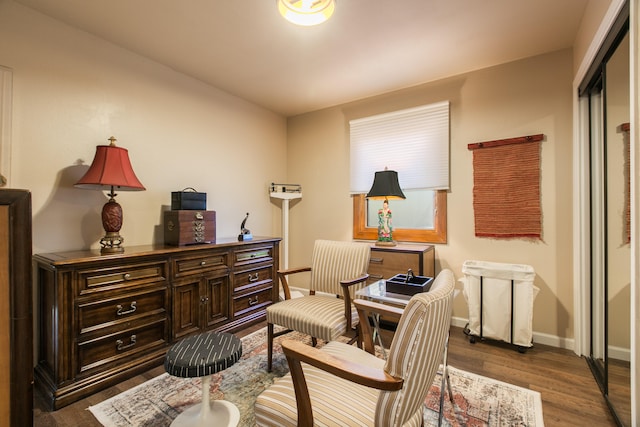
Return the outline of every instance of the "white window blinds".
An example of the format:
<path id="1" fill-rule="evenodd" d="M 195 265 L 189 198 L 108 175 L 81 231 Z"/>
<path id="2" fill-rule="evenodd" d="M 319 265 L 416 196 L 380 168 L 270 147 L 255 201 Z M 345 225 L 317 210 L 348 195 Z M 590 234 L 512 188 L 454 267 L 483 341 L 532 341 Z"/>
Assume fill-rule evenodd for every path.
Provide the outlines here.
<path id="1" fill-rule="evenodd" d="M 375 172 L 386 169 L 398 171 L 399 182 L 402 189 L 449 189 L 449 101 L 437 103 L 354 120 L 350 121 L 350 189 L 352 194 L 367 193 L 371 187 Z"/>

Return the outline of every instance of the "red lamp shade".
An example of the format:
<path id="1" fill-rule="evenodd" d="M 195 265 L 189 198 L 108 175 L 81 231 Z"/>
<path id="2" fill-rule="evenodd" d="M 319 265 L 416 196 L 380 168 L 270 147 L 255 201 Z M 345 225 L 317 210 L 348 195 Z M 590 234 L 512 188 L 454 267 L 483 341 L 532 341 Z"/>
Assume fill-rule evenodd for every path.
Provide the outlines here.
<path id="1" fill-rule="evenodd" d="M 126 191 L 141 191 L 145 189 L 134 173 L 128 155 L 128 150 L 115 146 L 115 137 L 110 137 L 110 145 L 100 145 L 96 147 L 96 153 L 92 163 L 85 175 L 75 184 L 76 187 L 86 189 L 110 189 L 110 199 L 102 208 L 102 222 L 106 235 L 101 239 L 102 253 L 112 253 L 123 252 L 122 243 L 124 239 L 119 234 L 123 220 L 122 208 L 115 200 L 114 187 Z"/>
<path id="2" fill-rule="evenodd" d="M 140 191 L 145 190 L 145 188 L 134 173 L 128 154 L 128 150 L 114 145 L 115 139 L 114 137 L 111 145 L 100 145 L 96 147 L 96 153 L 93 161 L 89 169 L 85 174 L 75 185 L 77 188 L 92 189 L 100 189 L 113 186 L 121 190 L 130 191 Z"/>

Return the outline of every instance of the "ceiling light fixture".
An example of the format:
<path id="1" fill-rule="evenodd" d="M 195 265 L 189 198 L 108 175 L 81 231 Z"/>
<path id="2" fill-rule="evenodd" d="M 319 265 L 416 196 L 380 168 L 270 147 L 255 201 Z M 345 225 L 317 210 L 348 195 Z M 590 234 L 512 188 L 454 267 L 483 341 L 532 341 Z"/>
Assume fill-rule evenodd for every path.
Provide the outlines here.
<path id="1" fill-rule="evenodd" d="M 288 21 L 301 26 L 311 26 L 320 24 L 328 20 L 332 15 L 335 9 L 335 0 L 278 0 L 278 8 L 281 15 Z"/>

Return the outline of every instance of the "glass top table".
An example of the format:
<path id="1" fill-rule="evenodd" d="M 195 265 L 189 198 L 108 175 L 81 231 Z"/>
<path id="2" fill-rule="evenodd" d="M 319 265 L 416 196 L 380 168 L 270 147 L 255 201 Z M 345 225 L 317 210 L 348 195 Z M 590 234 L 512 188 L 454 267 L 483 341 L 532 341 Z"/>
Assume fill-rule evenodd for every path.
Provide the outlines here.
<path id="1" fill-rule="evenodd" d="M 386 292 L 386 279 L 381 279 L 355 292 L 355 297 L 357 298 L 369 300 L 402 308 L 406 307 L 406 306 L 413 295 L 407 295 L 396 293 Z"/>
<path id="2" fill-rule="evenodd" d="M 404 309 L 407 305 L 412 296 L 396 293 L 386 292 L 386 279 L 381 279 L 365 287 L 360 289 L 355 292 L 355 298 L 364 299 Z M 372 318 L 374 328 L 373 333 L 373 339 L 378 341 L 383 356 L 386 360 L 386 350 L 383 344 L 380 332 L 380 318 L 378 314 L 375 314 Z"/>

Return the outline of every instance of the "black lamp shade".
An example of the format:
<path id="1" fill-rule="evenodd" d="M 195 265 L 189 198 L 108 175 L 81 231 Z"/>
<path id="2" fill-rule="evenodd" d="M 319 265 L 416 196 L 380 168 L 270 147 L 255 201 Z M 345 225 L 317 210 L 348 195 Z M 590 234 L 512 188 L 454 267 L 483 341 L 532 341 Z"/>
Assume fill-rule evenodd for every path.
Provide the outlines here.
<path id="1" fill-rule="evenodd" d="M 372 186 L 369 192 L 366 196 L 366 198 L 375 199 L 404 199 L 406 198 L 401 189 L 399 184 L 397 171 L 386 170 L 375 172 L 374 181 Z"/>

